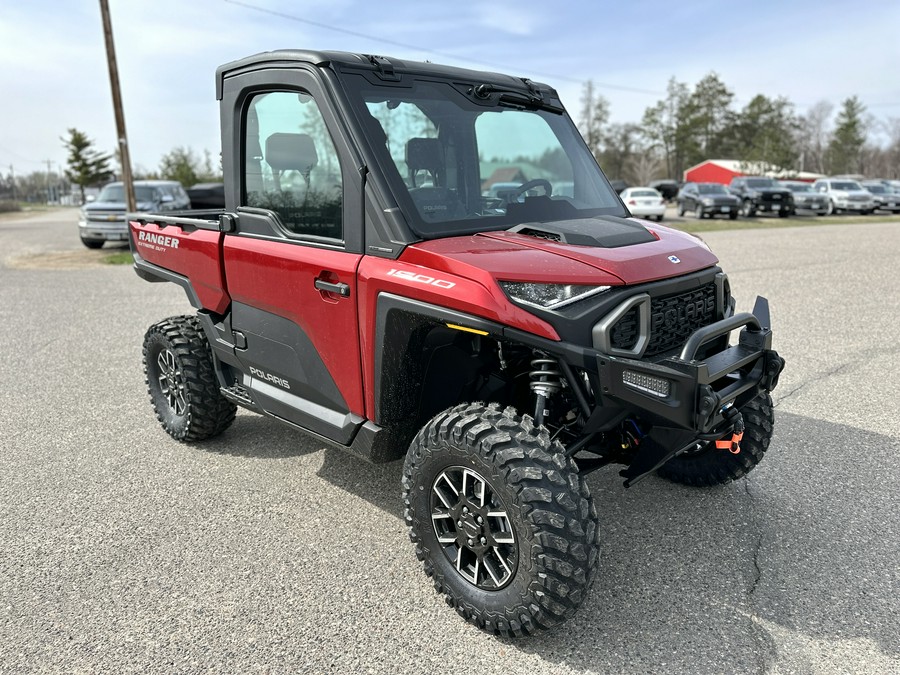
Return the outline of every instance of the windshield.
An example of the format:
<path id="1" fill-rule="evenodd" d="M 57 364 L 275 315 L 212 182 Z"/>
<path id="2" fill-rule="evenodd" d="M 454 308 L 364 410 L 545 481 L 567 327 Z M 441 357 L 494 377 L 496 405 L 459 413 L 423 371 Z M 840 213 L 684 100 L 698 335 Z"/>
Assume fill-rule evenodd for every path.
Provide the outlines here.
<path id="1" fill-rule="evenodd" d="M 642 190 L 632 190 L 629 194 L 630 197 L 649 197 L 660 198 L 661 196 L 659 192 L 653 189 L 644 189 Z"/>
<path id="2" fill-rule="evenodd" d="M 784 188 L 785 187 L 793 192 L 812 192 L 813 190 L 811 185 L 807 184 L 784 184 Z"/>
<path id="3" fill-rule="evenodd" d="M 864 185 L 863 188 L 874 194 L 886 194 L 888 191 L 886 187 L 882 185 Z"/>
<path id="4" fill-rule="evenodd" d="M 728 192 L 723 185 L 717 184 L 699 184 L 698 189 L 699 193 L 704 194 L 728 194 Z"/>
<path id="5" fill-rule="evenodd" d="M 113 202 L 124 203 L 126 202 L 124 187 L 122 184 L 111 184 L 104 187 L 98 196 L 96 201 L 101 202 Z M 157 190 L 151 187 L 143 186 L 134 186 L 136 202 L 154 202 L 159 201 L 159 194 Z"/>
<path id="6" fill-rule="evenodd" d="M 773 179 L 767 178 L 754 178 L 746 180 L 746 185 L 751 188 L 761 188 L 778 187 L 777 183 Z"/>
<path id="7" fill-rule="evenodd" d="M 835 190 L 852 191 L 859 191 L 863 189 L 860 184 L 855 182 L 849 181 L 844 181 L 840 182 L 836 181 L 831 183 L 831 189 Z"/>
<path id="8" fill-rule="evenodd" d="M 450 83 L 412 80 L 409 88 L 374 86 L 360 77 L 355 104 L 382 169 L 411 225 L 424 238 L 507 228 L 524 222 L 561 220 L 602 215 L 628 216 L 569 118 L 552 110 L 532 109 L 532 105 L 518 104 L 520 97 L 506 107 L 477 101 Z"/>

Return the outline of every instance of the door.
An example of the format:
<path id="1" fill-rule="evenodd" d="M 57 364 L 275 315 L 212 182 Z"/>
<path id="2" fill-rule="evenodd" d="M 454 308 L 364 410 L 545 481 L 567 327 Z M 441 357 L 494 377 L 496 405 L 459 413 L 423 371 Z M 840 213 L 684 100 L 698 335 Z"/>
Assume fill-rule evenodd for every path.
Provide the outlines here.
<path id="1" fill-rule="evenodd" d="M 355 171 L 348 170 L 347 149 L 333 125 L 327 124 L 318 103 L 322 95 L 311 75 L 296 72 L 297 87 L 280 85 L 277 90 L 249 92 L 243 107 L 241 188 L 235 231 L 225 236 L 223 255 L 228 291 L 232 299 L 232 326 L 235 336 L 235 353 L 244 369 L 244 385 L 252 391 L 254 400 L 268 412 L 343 444 L 349 444 L 363 419 L 364 407 L 360 364 L 356 272 L 362 254 L 345 234 L 349 228 L 362 229 L 357 185 L 352 185 Z"/>

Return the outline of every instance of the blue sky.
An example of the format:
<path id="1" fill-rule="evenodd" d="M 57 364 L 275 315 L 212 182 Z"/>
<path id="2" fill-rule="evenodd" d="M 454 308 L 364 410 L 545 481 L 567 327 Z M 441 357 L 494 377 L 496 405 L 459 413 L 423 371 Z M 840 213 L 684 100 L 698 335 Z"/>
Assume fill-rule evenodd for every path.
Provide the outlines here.
<path id="1" fill-rule="evenodd" d="M 219 152 L 218 112 L 214 92 L 214 72 L 217 65 L 253 53 L 281 48 L 338 49 L 502 71 L 555 85 L 573 116 L 577 115 L 582 82 L 590 78 L 610 102 L 613 122 L 640 121 L 644 109 L 662 98 L 669 77 L 692 84 L 713 69 L 736 94 L 740 105 L 759 93 L 788 96 L 800 112 L 824 98 L 836 104 L 856 94 L 877 119 L 900 118 L 900 3 L 863 0 L 853 3 L 818 0 L 721 2 L 520 0 L 512 3 L 343 0 L 109 0 L 133 164 L 155 170 L 162 154 L 177 146 Z M 26 173 L 64 164 L 66 156 L 59 139 L 70 126 L 86 132 L 102 150 L 113 151 L 116 137 L 98 1 L 94 0 L 33 0 L 6 4 L 0 18 L 0 172 Z M 248 5 L 305 19 L 314 25 L 256 10 Z"/>

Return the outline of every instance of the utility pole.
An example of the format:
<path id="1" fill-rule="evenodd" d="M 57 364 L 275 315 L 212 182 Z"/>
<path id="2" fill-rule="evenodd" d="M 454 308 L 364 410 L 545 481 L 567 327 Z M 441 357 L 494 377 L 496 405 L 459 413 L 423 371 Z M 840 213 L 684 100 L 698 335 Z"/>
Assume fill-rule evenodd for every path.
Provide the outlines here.
<path id="1" fill-rule="evenodd" d="M 99 0 L 102 16 L 110 79 L 118 137 L 118 143 L 128 212 L 133 212 L 137 210 L 136 205 L 126 131 L 115 52 L 112 29 L 107 0 Z"/>
<path id="2" fill-rule="evenodd" d="M 52 201 L 51 186 L 51 160 L 47 159 L 48 160 L 44 160 L 47 166 L 46 182 L 47 198 L 47 202 L 49 205 Z"/>

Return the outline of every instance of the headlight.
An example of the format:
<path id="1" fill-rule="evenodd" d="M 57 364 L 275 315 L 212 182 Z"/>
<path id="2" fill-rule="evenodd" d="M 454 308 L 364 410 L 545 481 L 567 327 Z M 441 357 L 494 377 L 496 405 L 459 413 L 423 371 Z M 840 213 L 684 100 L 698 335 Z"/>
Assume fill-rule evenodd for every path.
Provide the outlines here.
<path id="1" fill-rule="evenodd" d="M 88 214 L 86 209 L 85 208 L 81 208 L 79 212 L 79 216 L 81 220 L 87 220 Z"/>
<path id="2" fill-rule="evenodd" d="M 703 198 L 701 201 L 703 205 L 709 206 L 713 205 L 713 199 L 711 198 Z"/>
<path id="3" fill-rule="evenodd" d="M 510 298 L 519 302 L 544 309 L 557 309 L 590 296 L 609 290 L 611 286 L 599 286 L 560 284 L 545 284 L 525 282 L 514 282 L 500 281 L 500 286 Z"/>

